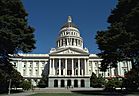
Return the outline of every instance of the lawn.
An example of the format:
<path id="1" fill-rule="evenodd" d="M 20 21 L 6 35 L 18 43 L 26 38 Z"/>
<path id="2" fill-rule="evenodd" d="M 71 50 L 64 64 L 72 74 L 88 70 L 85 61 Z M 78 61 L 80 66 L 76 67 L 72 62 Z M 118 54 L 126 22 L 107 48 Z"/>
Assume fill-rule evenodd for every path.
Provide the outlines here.
<path id="1" fill-rule="evenodd" d="M 85 96 L 85 95 L 73 93 L 36 93 L 38 94 L 29 95 L 32 96 Z M 88 94 L 87 96 L 89 96 Z"/>

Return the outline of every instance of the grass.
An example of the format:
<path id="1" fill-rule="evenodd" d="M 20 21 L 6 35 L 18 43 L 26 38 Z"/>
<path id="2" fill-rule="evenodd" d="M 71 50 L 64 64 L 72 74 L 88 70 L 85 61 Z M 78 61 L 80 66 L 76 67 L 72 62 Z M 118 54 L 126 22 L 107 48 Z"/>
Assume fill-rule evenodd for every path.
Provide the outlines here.
<path id="1" fill-rule="evenodd" d="M 135 96 L 139 96 L 139 91 L 135 92 L 122 91 L 118 90 L 120 91 L 115 91 L 111 92 L 102 90 L 100 91 L 101 90 L 97 91 L 99 90 L 95 91 L 91 91 L 93 90 L 87 91 L 82 91 L 84 90 L 80 91 L 74 91 L 71 93 L 39 93 L 31 95 L 29 96 L 125 96 L 129 94 Z"/>
<path id="2" fill-rule="evenodd" d="M 86 96 L 84 95 L 73 93 L 36 93 L 38 94 L 29 95 L 32 96 Z"/>

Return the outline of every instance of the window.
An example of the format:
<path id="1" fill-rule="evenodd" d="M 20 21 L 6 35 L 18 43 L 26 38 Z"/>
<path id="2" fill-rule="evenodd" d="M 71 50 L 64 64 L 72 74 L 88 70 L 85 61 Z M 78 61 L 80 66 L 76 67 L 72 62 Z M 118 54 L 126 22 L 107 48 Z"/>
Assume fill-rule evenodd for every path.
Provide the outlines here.
<path id="1" fill-rule="evenodd" d="M 16 62 L 13 62 L 13 66 L 16 67 L 17 67 L 16 64 Z"/>
<path id="2" fill-rule="evenodd" d="M 36 68 L 36 75 L 38 75 L 38 70 Z"/>
<path id="3" fill-rule="evenodd" d="M 32 70 L 30 68 L 29 73 L 30 77 L 32 74 Z"/>
<path id="4" fill-rule="evenodd" d="M 45 62 L 42 62 L 42 67 L 45 67 Z"/>
<path id="5" fill-rule="evenodd" d="M 36 67 L 39 67 L 39 62 L 36 62 Z"/>
<path id="6" fill-rule="evenodd" d="M 63 70 L 61 70 L 61 75 L 63 75 Z"/>
<path id="7" fill-rule="evenodd" d="M 76 62 L 76 67 L 78 67 L 78 62 Z"/>
<path id="8" fill-rule="evenodd" d="M 57 67 L 59 67 L 59 62 L 57 62 Z"/>
<path id="9" fill-rule="evenodd" d="M 63 62 L 61 62 L 61 68 L 65 67 L 64 66 Z"/>
<path id="10" fill-rule="evenodd" d="M 97 74 L 97 70 L 95 70 L 96 75 Z"/>
<path id="11" fill-rule="evenodd" d="M 89 66 L 93 65 L 92 64 L 91 60 L 89 63 Z"/>
<path id="12" fill-rule="evenodd" d="M 26 63 L 27 64 L 25 61 L 23 67 L 26 67 Z"/>
<path id="13" fill-rule="evenodd" d="M 32 67 L 32 64 L 34 63 L 30 62 L 30 67 Z"/>
<path id="14" fill-rule="evenodd" d="M 108 75 L 109 77 L 109 72 Z"/>
<path id="15" fill-rule="evenodd" d="M 78 70 L 76 68 L 75 73 L 75 75 L 78 75 Z"/>
<path id="16" fill-rule="evenodd" d="M 26 75 L 25 68 L 23 71 L 23 76 L 25 76 Z"/>
<path id="17" fill-rule="evenodd" d="M 56 73 L 56 75 L 59 75 L 59 70 L 57 70 Z"/>
<path id="18" fill-rule="evenodd" d="M 98 66 L 98 62 L 95 62 L 95 66 L 97 67 Z"/>
<path id="19" fill-rule="evenodd" d="M 124 61 L 123 63 L 123 67 L 126 67 L 126 63 Z"/>
<path id="20" fill-rule="evenodd" d="M 126 72 L 126 69 L 123 69 L 125 75 Z"/>

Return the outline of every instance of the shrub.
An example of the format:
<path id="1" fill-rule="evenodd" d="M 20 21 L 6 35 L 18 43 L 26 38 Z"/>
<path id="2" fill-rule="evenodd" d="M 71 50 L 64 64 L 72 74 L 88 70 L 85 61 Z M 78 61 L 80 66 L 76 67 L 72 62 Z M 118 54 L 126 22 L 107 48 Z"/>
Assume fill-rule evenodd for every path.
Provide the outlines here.
<path id="1" fill-rule="evenodd" d="M 24 89 L 22 90 L 27 90 L 31 89 L 31 82 L 26 80 L 22 82 L 20 86 L 22 86 L 20 87 Z"/>

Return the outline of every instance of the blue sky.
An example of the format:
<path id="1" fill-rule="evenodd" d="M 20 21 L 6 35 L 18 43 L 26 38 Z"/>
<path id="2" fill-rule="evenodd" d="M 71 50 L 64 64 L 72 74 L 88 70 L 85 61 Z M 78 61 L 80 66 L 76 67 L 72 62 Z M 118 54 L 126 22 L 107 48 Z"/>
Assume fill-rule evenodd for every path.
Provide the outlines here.
<path id="1" fill-rule="evenodd" d="M 29 15 L 28 18 L 28 24 L 35 28 L 35 29 L 36 49 L 32 51 L 34 52 L 31 53 L 38 53 L 42 54 L 49 53 L 50 49 L 56 47 L 56 42 L 59 32 L 60 29 L 65 22 L 67 22 L 67 18 L 69 15 L 72 16 L 73 22 L 77 25 L 78 25 L 82 38 L 83 36 L 84 43 L 84 47 L 88 48 L 91 54 L 92 53 L 97 53 L 99 52 L 95 39 L 94 40 L 97 31 L 106 29 L 108 27 L 107 18 L 110 14 L 111 10 L 116 6 L 117 0 L 22 0 L 25 8 Z"/>

